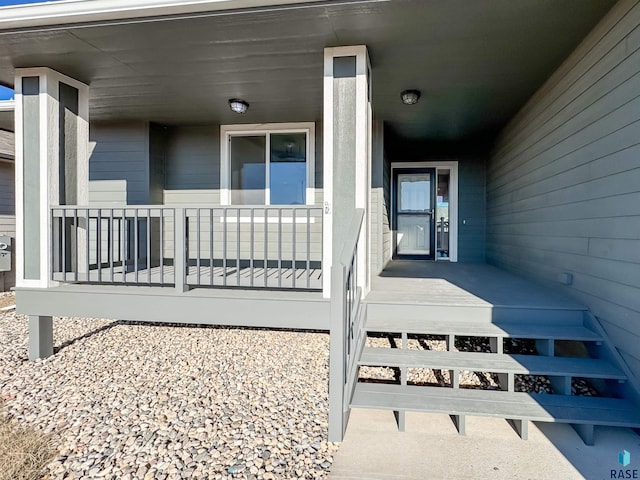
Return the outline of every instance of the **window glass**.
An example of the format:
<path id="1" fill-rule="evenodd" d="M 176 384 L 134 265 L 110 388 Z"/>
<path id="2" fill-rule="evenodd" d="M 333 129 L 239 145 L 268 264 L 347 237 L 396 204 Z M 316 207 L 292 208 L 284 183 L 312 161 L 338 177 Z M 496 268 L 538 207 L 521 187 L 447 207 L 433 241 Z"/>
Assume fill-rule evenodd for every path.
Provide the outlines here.
<path id="1" fill-rule="evenodd" d="M 398 187 L 400 192 L 398 210 L 402 212 L 423 212 L 431 209 L 431 178 L 429 174 L 398 174 Z"/>
<path id="2" fill-rule="evenodd" d="M 232 136 L 230 142 L 231 192 L 231 203 L 238 205 L 263 205 L 265 201 L 266 173 L 265 159 L 266 155 L 266 135 L 258 136 Z"/>
<path id="3" fill-rule="evenodd" d="M 270 139 L 271 150 L 270 155 L 270 205 L 301 205 L 305 203 L 306 181 L 306 133 L 284 133 L 282 134 L 271 134 Z"/>

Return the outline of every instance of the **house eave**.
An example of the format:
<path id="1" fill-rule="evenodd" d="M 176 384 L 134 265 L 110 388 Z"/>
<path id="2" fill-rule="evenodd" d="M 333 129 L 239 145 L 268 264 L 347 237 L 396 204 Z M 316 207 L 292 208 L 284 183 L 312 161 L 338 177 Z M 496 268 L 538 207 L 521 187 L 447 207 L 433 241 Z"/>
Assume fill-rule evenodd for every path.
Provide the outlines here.
<path id="1" fill-rule="evenodd" d="M 158 17 L 188 15 L 221 12 L 236 10 L 300 6 L 328 2 L 324 0 L 172 0 L 168 1 L 156 0 L 64 0 L 60 1 L 16 6 L 0 7 L 0 31 L 14 31 L 73 24 L 88 24 Z"/>

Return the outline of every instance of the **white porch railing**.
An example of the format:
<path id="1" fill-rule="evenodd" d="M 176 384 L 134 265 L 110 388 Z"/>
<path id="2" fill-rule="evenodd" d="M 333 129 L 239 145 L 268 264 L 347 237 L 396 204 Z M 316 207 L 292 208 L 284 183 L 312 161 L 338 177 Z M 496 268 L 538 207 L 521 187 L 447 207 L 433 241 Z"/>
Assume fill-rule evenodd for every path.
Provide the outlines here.
<path id="1" fill-rule="evenodd" d="M 293 206 L 281 207 L 259 206 L 225 207 L 195 206 L 146 206 L 60 206 L 51 208 L 51 246 L 52 250 L 51 279 L 61 282 L 163 286 L 174 285 L 178 291 L 190 287 L 222 287 L 322 289 L 322 207 Z"/>

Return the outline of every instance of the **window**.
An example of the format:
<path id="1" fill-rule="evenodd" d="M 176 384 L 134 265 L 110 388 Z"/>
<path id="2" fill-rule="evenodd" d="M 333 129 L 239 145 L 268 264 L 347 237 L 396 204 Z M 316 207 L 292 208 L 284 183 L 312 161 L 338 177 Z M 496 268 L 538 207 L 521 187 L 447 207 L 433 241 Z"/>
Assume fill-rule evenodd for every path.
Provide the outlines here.
<path id="1" fill-rule="evenodd" d="M 313 204 L 314 123 L 298 124 L 241 125 L 221 127 L 221 203 L 235 205 L 296 205 Z"/>

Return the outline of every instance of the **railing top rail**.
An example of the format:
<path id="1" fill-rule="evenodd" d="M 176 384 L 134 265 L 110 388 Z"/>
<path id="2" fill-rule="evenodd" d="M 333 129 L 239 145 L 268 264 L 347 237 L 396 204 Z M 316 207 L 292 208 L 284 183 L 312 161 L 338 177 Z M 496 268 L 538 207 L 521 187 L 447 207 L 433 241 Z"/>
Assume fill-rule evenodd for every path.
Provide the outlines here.
<path id="1" fill-rule="evenodd" d="M 52 210 L 77 209 L 90 209 L 94 210 L 101 209 L 164 209 L 199 209 L 242 210 L 258 209 L 289 210 L 322 210 L 322 205 L 222 205 L 200 204 L 164 204 L 148 205 L 126 204 L 106 204 L 104 205 L 96 204 L 90 205 L 67 205 L 51 206 Z"/>
<path id="2" fill-rule="evenodd" d="M 364 209 L 356 209 L 351 219 L 342 249 L 338 258 L 338 262 L 345 267 L 351 263 L 354 253 L 354 251 L 357 245 L 361 230 L 364 216 Z"/>

